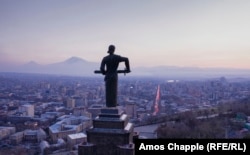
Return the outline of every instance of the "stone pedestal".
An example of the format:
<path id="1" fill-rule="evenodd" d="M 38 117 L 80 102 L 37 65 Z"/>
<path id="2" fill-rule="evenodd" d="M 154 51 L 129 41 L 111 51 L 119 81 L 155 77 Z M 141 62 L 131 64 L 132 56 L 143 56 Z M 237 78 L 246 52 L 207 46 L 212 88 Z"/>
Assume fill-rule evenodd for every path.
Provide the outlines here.
<path id="1" fill-rule="evenodd" d="M 120 155 L 124 154 L 129 155 L 134 155 L 134 150 L 133 139 L 134 133 L 133 128 L 134 130 L 133 124 L 129 122 L 129 118 L 128 117 L 124 112 L 116 108 L 104 108 L 100 110 L 102 111 L 101 112 L 93 121 L 93 127 L 86 132 L 87 134 L 87 143 L 84 143 L 78 146 L 78 155 Z"/>

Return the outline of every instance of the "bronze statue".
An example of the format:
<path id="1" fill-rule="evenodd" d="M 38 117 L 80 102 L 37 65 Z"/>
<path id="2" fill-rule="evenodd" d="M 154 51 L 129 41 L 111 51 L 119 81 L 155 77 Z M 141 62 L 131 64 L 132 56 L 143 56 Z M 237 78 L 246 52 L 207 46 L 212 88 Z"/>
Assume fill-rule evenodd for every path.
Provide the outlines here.
<path id="1" fill-rule="evenodd" d="M 104 80 L 105 81 L 106 105 L 108 107 L 116 107 L 117 105 L 117 96 L 118 78 L 118 73 L 129 73 L 131 72 L 130 67 L 129 60 L 127 57 L 123 57 L 119 55 L 114 54 L 115 50 L 115 46 L 114 45 L 110 45 L 107 52 L 110 55 L 105 56 L 102 60 L 100 67 L 100 71 L 95 71 L 95 73 L 103 73 L 101 74 L 105 75 Z M 126 67 L 125 70 L 117 70 L 120 62 L 124 62 Z"/>

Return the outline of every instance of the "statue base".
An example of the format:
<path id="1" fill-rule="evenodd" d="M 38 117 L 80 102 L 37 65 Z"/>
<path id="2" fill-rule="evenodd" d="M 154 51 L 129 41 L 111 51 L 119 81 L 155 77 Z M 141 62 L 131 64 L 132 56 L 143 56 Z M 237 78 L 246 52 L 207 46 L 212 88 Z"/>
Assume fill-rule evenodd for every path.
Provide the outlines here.
<path id="1" fill-rule="evenodd" d="M 113 154 L 122 155 L 134 155 L 134 148 L 133 139 L 134 133 L 133 128 L 134 130 L 133 124 L 129 122 L 129 119 L 127 115 L 122 111 L 116 108 L 111 107 L 113 108 L 105 108 L 101 109 L 101 113 L 93 120 L 93 127 L 90 129 L 86 131 L 87 135 L 87 142 L 79 145 L 78 148 L 78 155 L 115 155 Z"/>

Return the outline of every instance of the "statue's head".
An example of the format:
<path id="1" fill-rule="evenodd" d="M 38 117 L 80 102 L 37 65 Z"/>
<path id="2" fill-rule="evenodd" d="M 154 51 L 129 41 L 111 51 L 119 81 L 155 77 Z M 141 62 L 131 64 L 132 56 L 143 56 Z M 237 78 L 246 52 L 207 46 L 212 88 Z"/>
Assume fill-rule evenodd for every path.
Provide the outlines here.
<path id="1" fill-rule="evenodd" d="M 113 45 L 109 45 L 108 52 L 109 53 L 114 53 L 115 49 L 115 46 Z"/>

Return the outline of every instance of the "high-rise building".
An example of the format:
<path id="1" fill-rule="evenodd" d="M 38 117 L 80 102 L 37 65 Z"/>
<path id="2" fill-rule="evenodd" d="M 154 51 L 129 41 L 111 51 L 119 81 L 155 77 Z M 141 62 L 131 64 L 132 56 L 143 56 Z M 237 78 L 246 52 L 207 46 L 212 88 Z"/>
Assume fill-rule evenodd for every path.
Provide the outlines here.
<path id="1" fill-rule="evenodd" d="M 34 105 L 28 104 L 23 104 L 25 105 L 21 105 L 19 108 L 19 112 L 20 112 L 25 116 L 34 117 Z"/>
<path id="2" fill-rule="evenodd" d="M 126 103 L 125 110 L 126 114 L 130 117 L 128 118 L 135 118 L 137 116 L 136 112 L 137 114 L 136 109 L 136 105 L 134 101 L 127 101 Z"/>
<path id="3" fill-rule="evenodd" d="M 67 101 L 67 107 L 70 108 L 74 108 L 75 106 L 75 99 L 71 98 L 70 97 Z"/>

